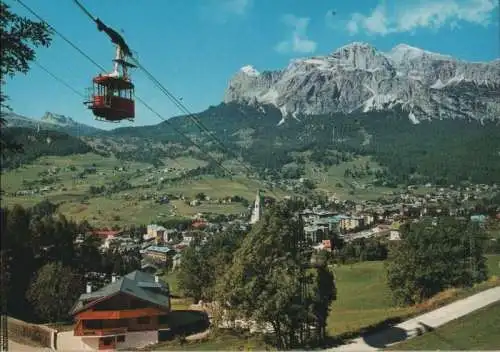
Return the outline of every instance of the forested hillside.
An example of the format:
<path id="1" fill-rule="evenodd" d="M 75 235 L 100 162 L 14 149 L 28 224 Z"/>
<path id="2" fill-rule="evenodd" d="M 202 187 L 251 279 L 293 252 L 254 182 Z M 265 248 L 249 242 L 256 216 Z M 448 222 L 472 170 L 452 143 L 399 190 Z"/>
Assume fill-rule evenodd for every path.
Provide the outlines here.
<path id="1" fill-rule="evenodd" d="M 29 128 L 17 127 L 12 128 L 2 128 L 2 138 L 12 144 L 18 145 L 22 148 L 22 152 L 15 152 L 11 150 L 5 150 L 2 154 L 2 168 L 7 169 L 15 167 L 32 161 L 39 157 L 44 155 L 65 156 L 75 154 L 81 154 L 90 152 L 92 148 L 80 139 L 61 132 L 43 130 L 37 131 Z"/>
<path id="2" fill-rule="evenodd" d="M 319 116 L 300 116 L 296 119 L 290 118 L 281 126 L 277 126 L 282 117 L 280 111 L 271 106 L 252 107 L 229 103 L 210 108 L 195 116 L 226 146 L 225 158 L 242 158 L 256 169 L 280 171 L 284 165 L 293 161 L 292 152 L 301 151 L 312 151 L 311 159 L 319 164 L 329 164 L 341 162 L 337 157 L 332 160 L 328 151 L 337 151 L 345 154 L 370 155 L 388 170 L 384 177 L 390 183 L 454 183 L 466 180 L 473 182 L 488 183 L 500 179 L 500 126 L 492 122 L 481 123 L 464 120 L 435 120 L 412 124 L 405 113 L 398 111 L 323 115 Z M 185 151 L 189 144 L 169 124 L 186 134 L 206 150 L 219 153 L 224 151 L 212 139 L 207 132 L 201 132 L 190 116 L 180 116 L 158 125 L 133 128 L 121 128 L 100 135 L 105 138 L 135 139 L 135 143 L 140 143 L 142 147 L 120 154 L 124 158 L 144 160 L 145 155 L 158 158 Z M 153 145 L 157 142 L 169 143 L 170 148 L 158 148 Z M 204 156 L 195 147 L 192 152 Z"/>

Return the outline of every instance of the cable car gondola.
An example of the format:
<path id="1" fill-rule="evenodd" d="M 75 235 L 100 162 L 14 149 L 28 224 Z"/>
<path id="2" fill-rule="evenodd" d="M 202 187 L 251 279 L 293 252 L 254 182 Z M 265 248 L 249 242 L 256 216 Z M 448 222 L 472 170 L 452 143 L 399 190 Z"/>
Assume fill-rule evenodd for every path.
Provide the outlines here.
<path id="1" fill-rule="evenodd" d="M 116 55 L 114 61 L 114 71 L 108 74 L 100 74 L 93 78 L 93 86 L 91 90 L 89 98 L 85 103 L 92 112 L 97 120 L 112 122 L 119 122 L 123 120 L 128 120 L 133 121 L 135 116 L 134 85 L 130 79 L 128 72 L 128 68 L 135 68 L 136 66 L 126 61 L 126 57 L 132 57 L 131 52 L 124 40 L 117 32 L 108 27 L 97 18 L 95 20 L 99 31 L 103 31 L 110 37 L 112 42 L 116 45 Z"/>

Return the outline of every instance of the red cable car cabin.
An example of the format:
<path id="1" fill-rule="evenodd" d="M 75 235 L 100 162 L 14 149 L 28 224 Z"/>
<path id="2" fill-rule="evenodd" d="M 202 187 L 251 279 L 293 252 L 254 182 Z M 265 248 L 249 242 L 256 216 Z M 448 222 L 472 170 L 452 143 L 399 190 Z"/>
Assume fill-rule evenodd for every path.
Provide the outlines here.
<path id="1" fill-rule="evenodd" d="M 99 75 L 93 79 L 93 94 L 87 106 L 92 110 L 97 119 L 102 119 L 107 121 L 118 122 L 125 119 L 132 120 L 135 116 L 135 104 L 133 99 L 134 91 L 134 86 L 132 82 L 122 77 L 118 77 Z"/>

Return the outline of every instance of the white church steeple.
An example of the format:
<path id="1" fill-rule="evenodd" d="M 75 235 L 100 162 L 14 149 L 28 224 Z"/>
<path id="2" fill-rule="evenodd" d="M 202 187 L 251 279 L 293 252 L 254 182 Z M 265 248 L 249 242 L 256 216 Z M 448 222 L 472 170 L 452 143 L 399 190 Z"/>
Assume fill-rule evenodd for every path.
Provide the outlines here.
<path id="1" fill-rule="evenodd" d="M 262 208 L 261 199 L 260 188 L 257 192 L 257 193 L 250 221 L 250 224 L 254 224 L 258 222 L 260 220 L 262 212 Z"/>

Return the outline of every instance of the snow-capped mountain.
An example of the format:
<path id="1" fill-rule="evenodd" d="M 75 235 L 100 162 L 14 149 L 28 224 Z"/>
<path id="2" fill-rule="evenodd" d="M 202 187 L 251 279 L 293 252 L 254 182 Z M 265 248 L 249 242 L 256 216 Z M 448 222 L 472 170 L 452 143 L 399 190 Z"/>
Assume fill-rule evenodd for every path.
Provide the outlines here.
<path id="1" fill-rule="evenodd" d="M 385 54 L 367 43 L 355 42 L 338 49 L 328 56 L 294 59 L 284 70 L 259 72 L 250 65 L 244 67 L 231 79 L 224 98 L 225 102 L 237 102 L 249 104 L 271 104 L 280 109 L 284 118 L 290 116 L 296 117 L 301 114 L 322 114 L 336 112 L 348 113 L 358 110 L 364 111 L 390 109 L 394 107 L 400 107 L 409 114 L 409 118 L 416 124 L 422 119 L 461 118 L 480 120 L 491 119 L 500 119 L 500 59 L 485 63 L 467 62 L 448 56 L 430 52 L 401 43 Z"/>
<path id="2" fill-rule="evenodd" d="M 36 129 L 61 131 L 74 136 L 84 136 L 93 134 L 101 131 L 100 129 L 77 122 L 71 118 L 63 115 L 55 114 L 47 111 L 41 119 L 34 119 L 13 113 L 7 113 L 2 116 L 6 121 L 6 127 L 24 127 Z"/>

